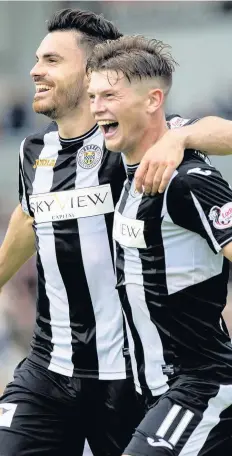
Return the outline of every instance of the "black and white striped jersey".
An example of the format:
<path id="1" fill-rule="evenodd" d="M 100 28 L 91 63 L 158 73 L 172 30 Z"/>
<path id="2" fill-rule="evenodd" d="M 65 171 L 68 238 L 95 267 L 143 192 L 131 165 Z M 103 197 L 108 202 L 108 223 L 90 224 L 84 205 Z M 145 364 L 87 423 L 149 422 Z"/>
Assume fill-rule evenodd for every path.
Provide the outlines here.
<path id="1" fill-rule="evenodd" d="M 121 155 L 107 152 L 103 144 L 103 135 L 97 127 L 81 137 L 66 141 L 59 138 L 56 124 L 51 123 L 46 131 L 27 137 L 21 145 L 20 158 L 20 199 L 23 209 L 35 219 L 34 228 L 36 236 L 38 283 L 37 316 L 30 357 L 51 370 L 69 376 L 75 375 L 93 377 L 101 379 L 122 379 L 131 373 L 125 329 L 118 293 L 115 289 L 116 280 L 113 264 L 113 249 L 112 232 L 114 207 L 119 198 L 126 175 Z M 169 126 L 177 127 L 189 123 L 189 119 L 183 119 L 175 115 L 167 117 Z"/>
<path id="2" fill-rule="evenodd" d="M 36 236 L 38 283 L 37 317 L 30 358 L 56 372 L 69 376 L 73 375 L 95 377 L 102 379 L 123 379 L 130 371 L 130 364 L 121 307 L 115 285 L 115 276 L 113 264 L 112 230 L 114 205 L 118 199 L 125 177 L 125 169 L 120 155 L 111 154 L 104 148 L 102 135 L 98 127 L 94 127 L 89 133 L 72 141 L 60 141 L 56 125 L 51 124 L 45 134 L 29 136 L 21 146 L 20 159 L 20 197 L 24 210 L 34 217 L 34 228 Z"/>
<path id="3" fill-rule="evenodd" d="M 137 390 L 149 389 L 152 395 L 160 395 L 168 389 L 168 380 L 181 373 L 198 373 L 205 376 L 218 377 L 221 382 L 232 379 L 232 346 L 221 313 L 226 303 L 228 275 L 228 261 L 224 259 L 221 250 L 223 246 L 232 241 L 232 192 L 229 186 L 222 178 L 219 172 L 205 161 L 196 151 L 186 151 L 184 160 L 173 176 L 165 192 L 151 197 L 135 193 L 134 174 L 136 167 L 128 167 L 128 177 L 115 211 L 114 229 L 117 257 L 116 261 L 118 288 L 126 322 L 133 371 Z"/>

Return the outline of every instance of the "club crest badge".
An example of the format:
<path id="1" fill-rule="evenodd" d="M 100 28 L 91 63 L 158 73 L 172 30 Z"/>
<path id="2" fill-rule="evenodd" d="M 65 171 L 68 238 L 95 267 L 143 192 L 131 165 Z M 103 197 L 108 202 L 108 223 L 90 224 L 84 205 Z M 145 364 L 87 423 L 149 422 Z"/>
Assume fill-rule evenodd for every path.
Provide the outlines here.
<path id="1" fill-rule="evenodd" d="M 80 166 L 85 169 L 89 169 L 93 168 L 97 165 L 98 165 L 102 158 L 103 153 L 102 150 L 98 145 L 91 144 L 89 145 L 83 146 L 78 152 L 77 157 L 77 161 Z"/>

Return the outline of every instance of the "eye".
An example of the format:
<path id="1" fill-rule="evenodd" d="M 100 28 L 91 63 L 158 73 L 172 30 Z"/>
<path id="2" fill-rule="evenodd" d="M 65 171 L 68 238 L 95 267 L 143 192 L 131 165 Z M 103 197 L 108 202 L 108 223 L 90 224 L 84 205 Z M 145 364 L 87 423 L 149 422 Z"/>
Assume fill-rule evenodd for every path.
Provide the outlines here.
<path id="1" fill-rule="evenodd" d="M 108 98 L 110 98 L 114 95 L 111 93 L 106 93 L 105 97 Z"/>
<path id="2" fill-rule="evenodd" d="M 92 102 L 95 98 L 95 95 L 89 93 L 88 96 L 89 94 L 89 98 Z"/>

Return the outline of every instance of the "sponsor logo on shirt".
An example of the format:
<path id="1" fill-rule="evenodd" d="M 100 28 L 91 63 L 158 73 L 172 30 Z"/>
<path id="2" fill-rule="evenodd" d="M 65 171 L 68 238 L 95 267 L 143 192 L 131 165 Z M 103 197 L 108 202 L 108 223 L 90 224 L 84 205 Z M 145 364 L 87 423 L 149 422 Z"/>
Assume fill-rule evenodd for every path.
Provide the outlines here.
<path id="1" fill-rule="evenodd" d="M 36 160 L 33 166 L 34 169 L 38 167 L 54 167 L 56 163 L 56 159 L 36 159 Z"/>
<path id="2" fill-rule="evenodd" d="M 90 144 L 92 145 L 87 145 L 82 147 L 78 152 L 77 157 L 77 161 L 80 166 L 85 169 L 89 169 L 94 167 L 101 161 L 103 153 L 101 148 L 97 145 L 94 145 Z"/>
<path id="3" fill-rule="evenodd" d="M 231 202 L 224 204 L 221 208 L 218 206 L 213 206 L 210 211 L 209 214 L 209 219 L 213 222 L 213 226 L 218 229 L 223 229 L 227 228 L 232 227 L 232 202 Z"/>
<path id="4" fill-rule="evenodd" d="M 118 212 L 116 212 L 114 217 L 113 236 L 114 239 L 121 244 L 128 247 L 142 248 L 146 248 L 146 245 L 144 237 L 144 221 L 140 220 L 131 219 L 123 216 Z"/>
<path id="5" fill-rule="evenodd" d="M 110 184 L 67 191 L 55 192 L 32 195 L 30 197 L 30 208 L 33 213 L 36 224 L 47 222 L 51 222 L 72 219 L 77 219 L 83 217 L 87 217 L 109 213 L 114 211 L 114 206 Z"/>

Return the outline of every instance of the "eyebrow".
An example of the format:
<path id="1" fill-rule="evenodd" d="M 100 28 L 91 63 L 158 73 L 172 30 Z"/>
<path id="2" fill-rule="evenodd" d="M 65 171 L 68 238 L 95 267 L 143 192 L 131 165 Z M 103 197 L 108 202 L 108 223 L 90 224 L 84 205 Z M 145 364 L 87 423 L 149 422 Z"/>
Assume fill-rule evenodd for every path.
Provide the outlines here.
<path id="1" fill-rule="evenodd" d="M 49 52 L 51 53 L 46 53 L 42 55 L 42 58 L 47 59 L 53 57 L 59 58 L 62 59 L 64 58 L 59 54 L 55 52 Z M 36 55 L 36 59 L 40 60 L 39 59 L 39 58 L 37 54 Z"/>
<path id="2" fill-rule="evenodd" d="M 105 94 L 109 92 L 113 92 L 112 91 L 115 93 L 114 94 L 118 92 L 114 90 L 114 91 L 112 90 L 114 89 L 108 88 L 110 89 L 106 89 L 102 91 L 99 92 L 104 95 Z M 93 91 L 88 89 L 87 88 L 87 93 L 92 94 L 93 94 Z"/>

